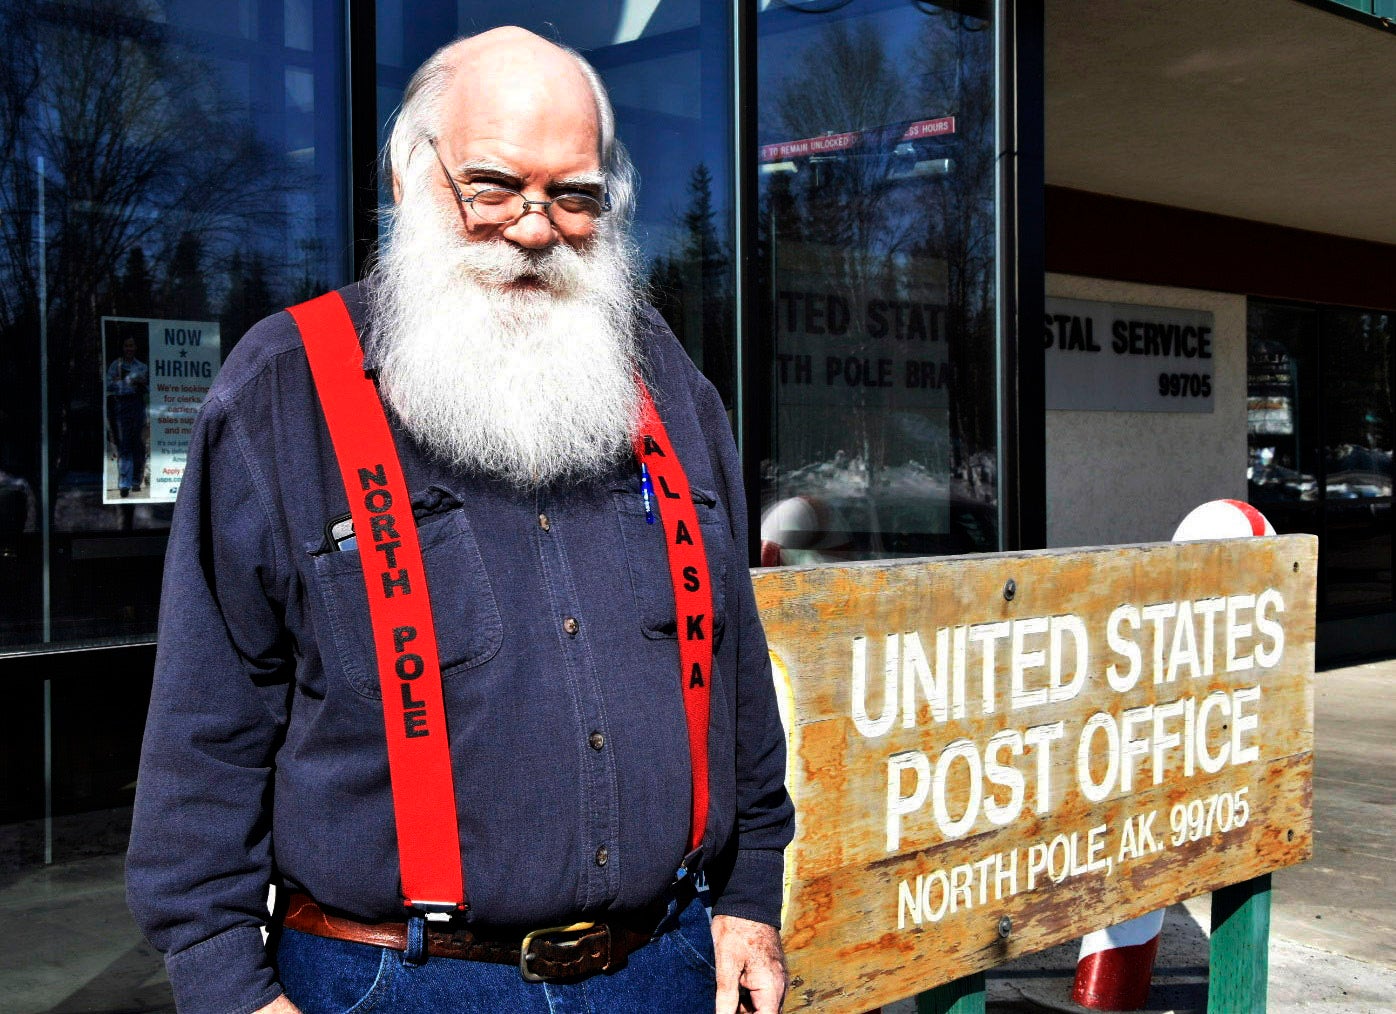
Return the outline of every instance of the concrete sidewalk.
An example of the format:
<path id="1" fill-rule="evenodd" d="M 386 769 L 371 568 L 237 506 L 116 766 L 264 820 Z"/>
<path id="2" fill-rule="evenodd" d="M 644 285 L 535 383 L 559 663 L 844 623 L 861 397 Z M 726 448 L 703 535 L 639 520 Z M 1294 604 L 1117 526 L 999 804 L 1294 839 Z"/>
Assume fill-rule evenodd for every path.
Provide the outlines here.
<path id="1" fill-rule="evenodd" d="M 1355 1014 L 1396 1010 L 1396 767 L 1396 659 L 1317 673 L 1315 694 L 1316 752 L 1314 785 L 1315 853 L 1312 862 L 1278 872 L 1273 876 L 1268 1011 L 1313 1010 Z M 1207 998 L 1210 896 L 1204 896 L 1169 909 L 1156 963 L 1149 1011 L 1205 1011 Z M 987 979 L 990 1011 L 1085 1011 L 1069 1001 L 1078 948 L 1074 943 L 1024 958 L 995 970 Z M 910 1014 L 915 1007 L 908 1001 L 885 1008 L 886 1014 Z"/>

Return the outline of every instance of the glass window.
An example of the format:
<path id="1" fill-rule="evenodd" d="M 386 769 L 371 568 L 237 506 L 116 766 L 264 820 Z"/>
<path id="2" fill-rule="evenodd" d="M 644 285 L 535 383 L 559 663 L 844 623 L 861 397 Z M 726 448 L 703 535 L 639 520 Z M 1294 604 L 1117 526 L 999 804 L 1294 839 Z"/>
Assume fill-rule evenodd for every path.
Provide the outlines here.
<path id="1" fill-rule="evenodd" d="M 1391 603 L 1393 596 L 1392 571 L 1392 315 L 1350 310 L 1330 310 L 1323 313 L 1323 369 L 1322 378 L 1324 482 L 1324 572 L 1328 604 L 1335 607 Z"/>
<path id="2" fill-rule="evenodd" d="M 1320 481 L 1315 394 L 1318 310 L 1311 308 L 1251 302 L 1248 321 L 1248 477 L 1250 502 L 1264 513 L 1279 532 L 1316 532 Z"/>
<path id="3" fill-rule="evenodd" d="M 377 4 L 378 93 L 380 137 L 413 71 L 436 49 L 460 36 L 507 24 L 516 24 L 577 49 L 594 65 L 606 83 L 616 115 L 617 136 L 627 146 L 641 178 L 635 221 L 635 233 L 655 303 L 700 369 L 714 382 L 728 407 L 735 405 L 737 373 L 733 318 L 732 211 L 731 4 L 714 0 L 651 0 L 645 3 L 580 4 L 558 0 L 540 0 L 523 5 L 497 0 L 405 4 L 405 0 L 381 0 Z"/>
<path id="4" fill-rule="evenodd" d="M 8 351 L 0 374 L 0 577 L 7 589 L 0 610 L 0 648 L 147 639 L 154 632 L 165 539 L 191 417 L 228 350 L 251 323 L 282 306 L 347 280 L 351 270 L 345 165 L 343 5 L 317 0 L 284 3 L 92 0 L 81 4 L 0 3 L 0 37 L 4 52 L 0 218 L 0 331 Z"/>
<path id="5" fill-rule="evenodd" d="M 11 917 L 0 934 L 9 967 L 0 1008 L 21 1010 L 172 1011 L 160 956 L 144 943 L 126 908 L 122 871 L 151 666 L 149 648 L 29 654 L 33 650 L 150 640 L 155 629 L 167 531 L 193 415 L 230 349 L 252 323 L 283 306 L 347 281 L 351 273 L 345 119 L 345 5 L 322 0 L 271 3 L 254 0 L 87 0 L 57 4 L 0 0 L 0 343 L 0 640 L 14 729 L 0 755 L 0 867 Z M 77 924 L 103 927 L 99 934 L 73 933 Z"/>
<path id="6" fill-rule="evenodd" d="M 785 1 L 763 3 L 759 23 L 759 253 L 763 269 L 764 351 L 771 365 L 769 444 L 762 476 L 762 563 L 790 563 L 998 549 L 996 245 L 996 33 L 988 3 Z"/>
<path id="7" fill-rule="evenodd" d="M 1360 310 L 1275 304 L 1252 299 L 1248 314 L 1248 474 L 1250 499 L 1281 533 L 1305 532 L 1320 535 L 1320 615 L 1334 616 L 1378 608 L 1393 602 L 1392 480 L 1393 420 L 1392 314 Z"/>

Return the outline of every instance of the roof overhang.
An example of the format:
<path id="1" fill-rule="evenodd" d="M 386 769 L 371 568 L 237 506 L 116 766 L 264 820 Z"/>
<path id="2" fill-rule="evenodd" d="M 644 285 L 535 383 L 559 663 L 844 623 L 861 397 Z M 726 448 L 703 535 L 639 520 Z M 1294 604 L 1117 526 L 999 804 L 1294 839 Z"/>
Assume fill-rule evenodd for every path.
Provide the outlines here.
<path id="1" fill-rule="evenodd" d="M 1376 29 L 1295 0 L 1177 0 L 1123 3 L 1116 0 L 1047 0 L 1045 106 L 1046 180 L 1050 184 L 1396 245 L 1396 33 Z"/>

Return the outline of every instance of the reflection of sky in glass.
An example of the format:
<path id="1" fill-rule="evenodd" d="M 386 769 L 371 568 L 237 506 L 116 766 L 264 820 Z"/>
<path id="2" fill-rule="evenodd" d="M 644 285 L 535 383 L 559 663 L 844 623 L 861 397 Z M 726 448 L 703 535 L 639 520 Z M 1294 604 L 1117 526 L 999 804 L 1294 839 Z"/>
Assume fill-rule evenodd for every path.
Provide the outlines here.
<path id="1" fill-rule="evenodd" d="M 346 141 L 337 110 L 316 110 L 317 91 L 338 98 L 343 89 L 342 55 L 333 41 L 343 33 L 340 5 L 319 0 L 250 0 L 213 4 L 197 0 L 169 0 L 151 9 L 149 16 L 172 27 L 171 46 L 178 59 L 199 61 L 215 85 L 225 119 L 251 128 L 272 157 L 281 159 L 281 186 L 291 191 L 283 196 L 268 194 L 268 201 L 286 208 L 287 216 L 274 227 L 263 226 L 243 232 L 239 245 L 334 285 L 346 282 L 350 263 L 348 237 L 343 234 L 346 221 L 342 150 Z M 328 136 L 337 143 L 317 153 L 317 137 L 323 149 Z M 307 251 L 317 251 L 309 264 Z"/>
<path id="2" fill-rule="evenodd" d="M 292 155 L 304 149 L 314 149 L 314 77 L 312 72 L 304 68 L 288 67 L 285 73 L 286 147 Z"/>
<path id="3" fill-rule="evenodd" d="M 151 20 L 162 21 L 184 29 L 228 37 L 255 38 L 259 0 L 227 0 L 212 4 L 204 0 L 164 0 L 158 5 L 132 4 L 136 6 L 153 8 L 148 16 Z"/>
<path id="4" fill-rule="evenodd" d="M 285 45 L 290 48 L 308 51 L 312 49 L 314 35 L 311 8 L 311 0 L 285 0 L 285 25 L 284 29 Z"/>

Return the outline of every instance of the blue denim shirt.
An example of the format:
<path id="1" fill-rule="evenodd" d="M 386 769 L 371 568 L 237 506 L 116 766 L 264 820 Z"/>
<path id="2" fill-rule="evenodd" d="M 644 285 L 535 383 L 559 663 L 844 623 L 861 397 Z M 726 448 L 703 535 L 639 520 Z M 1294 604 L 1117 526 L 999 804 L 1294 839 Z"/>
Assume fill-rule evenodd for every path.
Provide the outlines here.
<path id="1" fill-rule="evenodd" d="M 197 421 L 168 546 L 157 661 L 128 858 L 128 896 L 137 920 L 165 960 L 181 1011 L 251 1011 L 279 992 L 261 937 L 269 881 L 279 881 L 361 921 L 404 917 L 378 679 L 357 550 L 335 550 L 325 527 L 349 509 L 296 326 L 283 312 L 256 325 L 231 353 Z M 674 604 L 661 525 L 647 524 L 636 466 L 627 460 L 599 481 L 526 492 L 497 480 L 450 471 L 393 426 L 418 521 L 442 664 L 469 918 L 485 925 L 536 927 L 643 907 L 664 893 L 685 853 L 692 787 L 679 677 Z M 715 888 L 714 911 L 779 924 L 784 847 L 793 834 L 793 808 L 784 788 L 784 741 L 745 558 L 746 510 L 737 456 L 720 398 L 651 310 L 642 323 L 647 380 L 692 486 L 713 574 L 715 623 L 710 728 L 710 811 L 700 860 Z M 365 298 L 361 283 L 341 291 L 362 331 Z"/>

